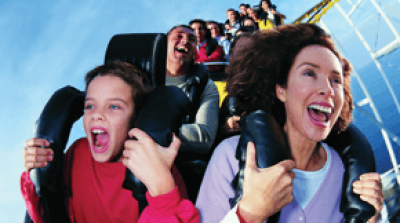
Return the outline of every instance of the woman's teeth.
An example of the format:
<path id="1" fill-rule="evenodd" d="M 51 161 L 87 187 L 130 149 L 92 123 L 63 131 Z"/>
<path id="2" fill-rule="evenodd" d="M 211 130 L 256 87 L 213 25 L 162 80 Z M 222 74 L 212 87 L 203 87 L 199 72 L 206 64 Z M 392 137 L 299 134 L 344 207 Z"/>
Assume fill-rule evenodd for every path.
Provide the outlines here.
<path id="1" fill-rule="evenodd" d="M 326 122 L 330 119 L 332 111 L 332 108 L 330 107 L 313 104 L 313 105 L 308 106 L 307 108 L 310 115 L 314 120 L 321 122 Z"/>
<path id="2" fill-rule="evenodd" d="M 332 108 L 330 107 L 326 107 L 314 104 L 309 106 L 308 105 L 308 109 L 313 109 L 318 111 L 323 112 L 327 114 L 331 114 L 332 112 Z"/>

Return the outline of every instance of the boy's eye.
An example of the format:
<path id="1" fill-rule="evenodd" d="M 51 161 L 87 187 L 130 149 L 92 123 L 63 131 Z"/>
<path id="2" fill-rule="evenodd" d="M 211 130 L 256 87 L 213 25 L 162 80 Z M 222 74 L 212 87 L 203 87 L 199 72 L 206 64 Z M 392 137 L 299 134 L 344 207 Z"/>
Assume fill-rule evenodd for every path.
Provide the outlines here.
<path id="1" fill-rule="evenodd" d="M 95 106 L 91 105 L 85 105 L 84 110 L 89 110 L 93 108 Z"/>
<path id="2" fill-rule="evenodd" d="M 114 110 L 119 109 L 120 109 L 120 106 L 114 105 L 110 105 L 109 108 Z"/>

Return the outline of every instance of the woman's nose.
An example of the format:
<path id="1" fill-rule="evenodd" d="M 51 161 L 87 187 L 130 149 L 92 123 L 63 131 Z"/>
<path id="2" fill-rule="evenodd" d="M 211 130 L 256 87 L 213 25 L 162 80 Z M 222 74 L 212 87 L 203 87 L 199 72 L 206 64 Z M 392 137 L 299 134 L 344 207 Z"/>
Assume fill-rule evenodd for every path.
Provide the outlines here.
<path id="1" fill-rule="evenodd" d="M 320 85 L 319 88 L 319 94 L 322 95 L 330 97 L 333 97 L 334 95 L 334 91 L 332 87 L 329 79 L 327 80 L 323 79 L 325 80 L 321 80 L 319 84 Z"/>

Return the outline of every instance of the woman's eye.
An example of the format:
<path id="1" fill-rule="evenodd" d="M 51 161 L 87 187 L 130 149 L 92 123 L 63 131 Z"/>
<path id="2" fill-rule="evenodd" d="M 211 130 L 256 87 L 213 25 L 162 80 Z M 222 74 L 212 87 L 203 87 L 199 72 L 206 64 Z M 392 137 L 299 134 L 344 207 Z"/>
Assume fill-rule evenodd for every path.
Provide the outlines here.
<path id="1" fill-rule="evenodd" d="M 303 73 L 305 76 L 314 77 L 315 75 L 315 73 L 311 70 L 307 70 Z"/>
<path id="2" fill-rule="evenodd" d="M 338 77 L 333 77 L 332 80 L 333 83 L 338 84 L 342 84 L 342 79 Z"/>

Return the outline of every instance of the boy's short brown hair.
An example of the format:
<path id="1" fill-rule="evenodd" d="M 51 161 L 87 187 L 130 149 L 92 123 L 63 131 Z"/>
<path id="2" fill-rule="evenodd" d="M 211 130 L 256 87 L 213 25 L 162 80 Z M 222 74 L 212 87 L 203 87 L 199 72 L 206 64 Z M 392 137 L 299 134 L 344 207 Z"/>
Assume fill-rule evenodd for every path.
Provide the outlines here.
<path id="1" fill-rule="evenodd" d="M 131 124 L 136 122 L 138 112 L 141 108 L 146 95 L 150 92 L 151 86 L 149 79 L 149 74 L 145 72 L 136 66 L 126 62 L 117 61 L 113 61 L 104 64 L 95 68 L 87 73 L 85 79 L 85 91 L 87 91 L 88 87 L 93 79 L 98 76 L 105 76 L 109 75 L 121 78 L 124 82 L 131 86 L 131 92 L 132 98 L 134 105 L 134 113 L 132 116 Z"/>

